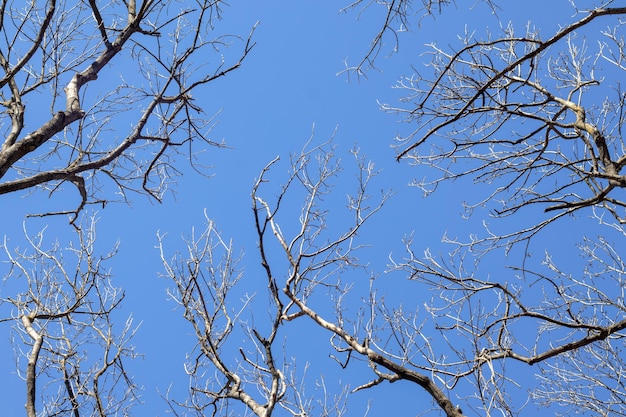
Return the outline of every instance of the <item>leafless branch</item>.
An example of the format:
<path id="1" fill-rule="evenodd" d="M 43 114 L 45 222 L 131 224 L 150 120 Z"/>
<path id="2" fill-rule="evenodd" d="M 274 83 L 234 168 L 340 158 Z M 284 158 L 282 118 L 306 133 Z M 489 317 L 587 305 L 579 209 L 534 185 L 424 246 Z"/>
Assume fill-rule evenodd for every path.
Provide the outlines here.
<path id="1" fill-rule="evenodd" d="M 166 1 L 150 0 L 137 5 L 134 1 L 104 6 L 91 1 L 66 9 L 66 5 L 50 2 L 43 18 L 35 3 L 25 15 L 12 10 L 7 12 L 23 19 L 10 26 L 2 26 L 5 54 L 0 54 L 0 66 L 4 71 L 0 86 L 8 86 L 9 97 L 1 100 L 11 127 L 0 150 L 0 195 L 35 187 L 48 188 L 53 194 L 65 183 L 73 184 L 80 193 L 80 203 L 73 211 L 76 216 L 87 204 L 103 204 L 110 200 L 109 184 L 126 200 L 129 192 L 146 194 L 160 200 L 178 171 L 169 162 L 184 143 L 190 146 L 189 160 L 193 165 L 195 156 L 190 144 L 221 145 L 209 139 L 209 126 L 193 97 L 207 84 L 237 69 L 253 48 L 252 33 L 246 38 L 213 34 L 213 9 L 221 7 L 214 1 L 198 2 L 193 9 L 174 10 Z M 242 44 L 241 52 L 234 59 L 226 58 L 226 51 L 234 41 Z M 127 129 L 124 124 L 109 122 L 123 117 L 134 120 Z M 165 31 L 172 34 L 171 42 L 161 43 L 161 34 Z M 50 103 L 51 115 L 46 117 L 42 103 Z M 28 117 L 29 125 L 25 124 L 27 109 L 40 117 Z M 63 109 L 56 109 L 56 102 L 63 99 L 65 103 Z M 104 75 L 107 80 L 106 87 L 96 80 Z M 52 96 L 41 93 L 50 86 L 53 92 Z M 38 31 L 35 38 L 25 35 L 33 30 Z M 63 87 L 59 82 L 69 77 L 70 81 Z M 199 54 L 204 58 L 199 61 L 193 58 Z"/>
<path id="2" fill-rule="evenodd" d="M 15 330 L 21 337 L 23 344 L 30 347 L 24 378 L 26 385 L 26 410 L 29 417 L 39 416 L 35 405 L 41 401 L 45 415 L 56 415 L 65 410 L 76 416 L 84 413 L 101 416 L 127 412 L 138 400 L 138 388 L 124 367 L 124 362 L 137 356 L 130 342 L 137 328 L 130 317 L 121 329 L 114 325 L 111 316 L 123 299 L 123 292 L 113 286 L 104 265 L 116 251 L 98 257 L 94 251 L 95 223 L 93 219 L 75 226 L 77 239 L 63 249 L 58 242 L 48 246 L 43 232 L 33 236 L 25 232 L 30 246 L 28 250 L 13 250 L 5 239 L 3 247 L 11 268 L 5 279 L 22 283 L 23 290 L 18 294 L 0 299 L 0 303 L 11 306 L 10 316 L 1 320 L 15 322 Z M 20 346 L 16 345 L 17 358 L 22 358 Z M 43 387 L 43 394 L 37 394 L 36 386 Z"/>

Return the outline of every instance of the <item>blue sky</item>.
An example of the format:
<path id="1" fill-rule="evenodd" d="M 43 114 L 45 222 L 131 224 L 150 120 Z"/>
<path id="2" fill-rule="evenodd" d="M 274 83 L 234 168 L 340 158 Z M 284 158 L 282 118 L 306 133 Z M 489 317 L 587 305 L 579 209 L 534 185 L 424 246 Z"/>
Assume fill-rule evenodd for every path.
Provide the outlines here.
<path id="1" fill-rule="evenodd" d="M 254 36 L 257 45 L 238 71 L 207 86 L 196 99 L 210 116 L 218 113 L 212 139 L 226 142 L 228 149 L 208 148 L 200 160 L 209 167 L 210 179 L 191 170 L 181 154 L 177 166 L 184 174 L 161 205 L 136 196 L 130 206 L 114 203 L 99 211 L 99 246 L 103 251 L 119 240 L 120 252 L 109 264 L 117 285 L 125 289 L 127 296 L 119 319 L 131 313 L 140 329 L 134 344 L 144 357 L 130 366 L 137 384 L 144 386 L 143 403 L 135 411 L 136 415 L 165 415 L 166 405 L 158 396 L 172 383 L 172 394 L 182 396 L 188 383 L 182 368 L 186 353 L 194 344 L 192 332 L 173 303 L 167 301 L 166 288 L 172 285 L 158 274 L 163 272 L 156 248 L 156 231 L 169 234 L 166 243 L 172 251 L 183 249 L 179 237 L 190 233 L 192 226 L 202 230 L 205 211 L 221 231 L 249 256 L 243 262 L 251 280 L 259 270 L 251 207 L 250 190 L 262 167 L 279 154 L 283 158 L 271 175 L 277 183 L 286 177 L 289 153 L 297 152 L 313 133 L 316 144 L 334 135 L 339 154 L 348 162 L 350 149 L 356 146 L 382 170 L 375 187 L 395 190 L 395 195 L 376 219 L 363 232 L 371 247 L 364 252 L 369 257 L 373 272 L 383 274 L 390 254 L 402 252 L 402 238 L 413 232 L 418 248 L 432 248 L 434 253 L 444 253 L 448 249 L 440 243 L 444 232 L 464 239 L 470 232 L 481 232 L 480 222 L 462 219 L 461 200 L 474 198 L 476 192 L 461 181 L 444 187 L 426 200 L 417 189 L 406 186 L 414 178 L 424 175 L 422 169 L 395 162 L 392 145 L 394 136 L 411 128 L 379 110 L 379 102 L 395 103 L 400 92 L 391 88 L 400 76 L 411 73 L 411 65 L 422 65 L 424 44 L 435 41 L 440 45 L 454 44 L 466 26 L 481 33 L 487 24 L 496 31 L 497 20 L 480 3 L 472 10 L 452 8 L 436 20 L 425 18 L 409 32 L 401 33 L 398 53 L 377 61 L 378 68 L 360 79 L 342 74 L 344 59 L 355 63 L 366 50 L 381 18 L 378 10 L 370 9 L 357 21 L 354 14 L 339 14 L 339 3 L 328 1 L 270 1 L 233 4 L 225 9 L 224 20 L 216 25 L 219 32 L 246 35 L 256 21 L 260 22 Z M 395 385 L 386 384 L 355 395 L 349 415 L 364 415 L 366 398 L 373 398 L 371 415 L 413 416 L 425 408 L 420 404 L 430 399 L 417 388 L 403 383 Z M 0 379 L 6 387 L 0 391 L 0 401 L 7 416 L 23 413 L 23 384 L 15 373 L 8 326 L 5 322 L 0 328 Z M 7 195 L 0 210 L 6 220 L 2 231 L 16 244 L 22 244 L 21 221 L 25 212 L 63 206 L 68 200 L 50 200 L 41 192 L 26 196 Z M 572 15 L 567 1 L 543 2 L 541 13 L 519 1 L 498 14 L 503 21 L 513 18 L 522 25 L 530 18 L 542 27 L 542 33 L 551 33 L 557 26 L 554 14 Z M 347 377 L 325 354 L 320 355 L 310 343 L 302 343 L 303 356 L 318 360 L 324 365 L 312 365 L 309 374 L 313 381 L 323 373 L 334 383 L 348 379 L 358 381 L 358 373 Z M 48 238 L 63 237 L 66 220 L 46 218 L 28 221 L 30 232 L 48 224 Z M 395 274 L 381 282 L 390 299 L 399 296 L 393 289 L 406 287 Z M 418 294 L 402 302 L 419 306 L 431 296 Z M 329 202 L 338 210 L 345 204 L 345 195 L 338 193 Z M 558 228 L 561 238 L 570 234 L 572 243 L 578 238 L 575 230 Z M 493 262 L 489 269 L 502 274 L 501 263 Z M 550 239 L 536 246 L 539 254 Z M 405 400 L 401 395 L 410 395 L 418 404 Z M 300 335 L 304 339 L 312 329 L 303 329 Z M 367 283 L 368 276 L 353 278 Z M 340 182 L 352 180 L 347 174 Z M 295 346 L 302 341 L 291 339 Z M 362 383 L 368 380 L 364 371 Z"/>

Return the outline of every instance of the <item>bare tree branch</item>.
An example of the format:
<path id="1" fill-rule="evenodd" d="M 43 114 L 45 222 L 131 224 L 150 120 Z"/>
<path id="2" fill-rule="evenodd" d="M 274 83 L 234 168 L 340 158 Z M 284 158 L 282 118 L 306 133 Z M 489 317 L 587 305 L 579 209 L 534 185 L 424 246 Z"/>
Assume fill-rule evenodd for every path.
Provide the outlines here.
<path id="1" fill-rule="evenodd" d="M 8 85 L 10 96 L 1 100 L 11 127 L 0 150 L 0 195 L 35 187 L 48 187 L 54 192 L 64 183 L 74 184 L 80 193 L 80 205 L 73 211 L 76 215 L 88 204 L 105 204 L 109 190 L 99 183 L 109 181 L 126 200 L 128 192 L 143 193 L 160 200 L 176 171 L 167 161 L 170 154 L 185 143 L 219 144 L 209 139 L 209 126 L 198 115 L 204 110 L 194 103 L 193 95 L 206 85 L 238 68 L 253 48 L 252 33 L 244 40 L 235 36 L 213 35 L 213 10 L 220 7 L 219 2 L 211 1 L 199 2 L 192 8 L 173 11 L 168 2 L 149 0 L 138 6 L 133 0 L 123 7 L 113 3 L 105 8 L 93 1 L 65 10 L 65 5 L 50 1 L 43 17 L 35 2 L 13 29 L 3 25 L 5 44 L 0 59 L 0 66 L 5 74 L 0 80 L 0 88 Z M 37 111 L 42 115 L 42 88 L 53 87 L 53 97 L 43 97 L 51 106 L 52 116 L 27 119 L 43 121 L 38 125 L 25 125 L 25 114 Z M 242 51 L 228 64 L 223 52 L 235 41 L 242 41 Z M 107 121 L 124 114 L 135 119 L 130 130 Z M 192 57 L 206 52 L 216 57 L 212 68 L 204 57 L 201 65 Z M 162 31 L 172 32 L 171 51 L 165 51 L 166 45 L 160 41 Z M 21 39 L 34 28 L 38 35 L 25 46 Z M 94 82 L 103 74 L 108 75 L 106 88 Z M 57 100 L 65 98 L 63 110 L 54 109 Z M 119 72 L 118 56 L 124 58 L 123 72 Z M 71 80 L 62 88 L 59 82 L 69 76 Z M 193 164 L 194 153 L 187 156 Z M 111 85 L 116 76 L 121 81 Z M 142 82 L 135 82 L 136 77 L 143 78 Z"/>
<path id="2" fill-rule="evenodd" d="M 36 405 L 43 397 L 42 405 L 44 415 L 57 415 L 66 410 L 76 416 L 86 414 L 102 416 L 127 412 L 138 400 L 138 388 L 124 367 L 124 361 L 135 358 L 136 354 L 130 342 L 137 329 L 130 317 L 120 330 L 113 324 L 112 315 L 124 298 L 121 290 L 112 286 L 110 278 L 103 265 L 115 252 L 98 257 L 94 251 L 95 223 L 94 219 L 74 227 L 78 238 L 64 249 L 57 243 L 47 246 L 42 232 L 32 237 L 26 232 L 31 251 L 11 250 L 6 239 L 3 246 L 11 267 L 5 279 L 23 282 L 23 290 L 17 295 L 0 299 L 0 303 L 11 306 L 10 317 L 0 318 L 1 322 L 14 322 L 16 333 L 23 334 L 22 342 L 30 348 L 24 377 L 26 384 L 26 410 L 29 417 L 39 415 Z M 44 385 L 42 394 L 37 395 L 37 385 Z M 16 344 L 15 349 L 19 359 L 21 349 Z M 69 261 L 74 257 L 74 265 Z"/>

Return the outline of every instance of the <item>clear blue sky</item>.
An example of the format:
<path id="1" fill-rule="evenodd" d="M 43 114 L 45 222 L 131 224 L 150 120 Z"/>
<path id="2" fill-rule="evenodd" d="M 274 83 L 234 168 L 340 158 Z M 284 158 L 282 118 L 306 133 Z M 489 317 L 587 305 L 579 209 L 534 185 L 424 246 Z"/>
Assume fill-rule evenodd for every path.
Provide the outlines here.
<path id="1" fill-rule="evenodd" d="M 241 68 L 225 78 L 209 85 L 197 99 L 209 116 L 220 111 L 212 139 L 226 142 L 230 149 L 208 148 L 201 161 L 210 166 L 211 179 L 195 173 L 181 157 L 177 165 L 185 174 L 161 205 L 136 196 L 130 207 L 116 203 L 99 212 L 99 248 L 105 250 L 119 239 L 121 252 L 109 263 L 117 285 L 126 289 L 123 317 L 131 313 L 141 327 L 134 345 L 145 356 L 129 366 L 137 383 L 144 386 L 143 404 L 135 409 L 134 415 L 164 415 L 166 407 L 156 390 L 164 392 L 171 383 L 173 395 L 183 396 L 188 382 L 181 366 L 194 343 L 192 331 L 172 302 L 167 302 L 166 288 L 171 284 L 158 276 L 162 269 L 156 248 L 156 231 L 167 232 L 170 250 L 183 250 L 179 236 L 188 235 L 192 227 L 203 228 L 203 210 L 216 222 L 219 229 L 250 257 L 243 262 L 251 280 L 259 273 L 250 196 L 251 187 L 261 168 L 278 154 L 283 158 L 272 175 L 279 182 L 285 175 L 289 153 L 298 151 L 314 131 L 316 143 L 327 140 L 337 128 L 334 138 L 346 160 L 355 143 L 383 171 L 375 187 L 396 190 L 396 195 L 365 232 L 372 247 L 365 252 L 371 259 L 372 270 L 383 274 L 389 254 L 402 252 L 402 237 L 413 232 L 419 247 L 443 254 L 447 249 L 439 242 L 446 231 L 463 239 L 471 232 L 480 232 L 480 222 L 463 220 L 461 200 L 472 198 L 474 191 L 457 183 L 424 200 L 418 190 L 407 187 L 412 178 L 425 174 L 416 168 L 394 161 L 393 138 L 408 129 L 393 116 L 380 112 L 378 102 L 395 102 L 399 92 L 390 88 L 401 75 L 411 74 L 411 65 L 422 65 L 424 44 L 434 41 L 441 46 L 452 45 L 465 28 L 485 33 L 485 24 L 497 31 L 497 20 L 480 5 L 470 12 L 461 5 L 436 21 L 428 17 L 401 36 L 399 52 L 377 62 L 379 69 L 358 80 L 340 74 L 345 58 L 354 63 L 365 52 L 381 18 L 373 9 L 355 21 L 355 14 L 338 15 L 340 4 L 332 1 L 273 1 L 232 3 L 217 26 L 219 32 L 246 35 L 256 21 L 261 21 L 253 39 L 258 43 Z M 371 415 L 413 416 L 424 409 L 422 402 L 431 401 L 419 388 L 404 384 L 384 385 L 356 395 L 349 415 L 364 415 L 367 397 L 373 399 Z M 16 375 L 7 323 L 0 328 L 0 402 L 5 416 L 23 415 L 24 386 Z M 64 201 L 51 201 L 40 192 L 27 196 L 5 195 L 0 210 L 7 221 L 2 231 L 16 244 L 21 242 L 21 220 L 24 213 L 38 207 L 63 206 Z M 518 2 L 498 15 L 505 21 L 513 17 L 522 27 L 529 18 L 542 27 L 542 33 L 550 33 L 557 28 L 553 14 L 572 15 L 567 1 L 542 2 L 542 11 Z M 324 374 L 336 380 L 347 378 L 325 354 L 318 358 L 325 366 L 311 365 L 311 378 Z M 48 218 L 29 222 L 31 233 L 49 222 L 49 238 L 64 228 L 65 220 Z M 401 277 L 393 276 L 383 283 L 391 298 L 398 296 L 393 288 L 405 288 Z M 418 294 L 402 301 L 417 308 L 429 298 Z M 338 194 L 330 200 L 340 208 L 344 203 L 344 194 Z M 317 352 L 303 344 L 304 355 L 315 359 Z M 500 265 L 493 264 L 493 272 L 501 274 Z M 573 231 L 558 229 L 561 237 Z M 348 175 L 339 181 L 351 181 Z M 310 331 L 304 328 L 302 338 Z"/>

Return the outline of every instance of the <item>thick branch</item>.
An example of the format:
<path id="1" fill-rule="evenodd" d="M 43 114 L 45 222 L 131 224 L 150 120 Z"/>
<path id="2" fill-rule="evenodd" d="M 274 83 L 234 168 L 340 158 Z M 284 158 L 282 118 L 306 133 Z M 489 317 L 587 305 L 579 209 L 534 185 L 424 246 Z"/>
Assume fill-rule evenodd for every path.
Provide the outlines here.
<path id="1" fill-rule="evenodd" d="M 598 332 L 589 334 L 589 335 L 583 338 L 551 349 L 541 354 L 526 358 L 516 357 L 516 358 L 524 361 L 531 365 L 559 355 L 566 352 L 576 350 L 596 342 L 607 339 L 612 335 L 622 330 L 626 329 L 626 320 L 622 320 L 622 321 L 610 326 L 609 326 Z"/>
<path id="2" fill-rule="evenodd" d="M 27 390 L 26 397 L 26 402 L 25 406 L 28 417 L 36 417 L 36 408 L 35 404 L 36 400 L 36 382 L 37 376 L 36 371 L 37 363 L 43 340 L 43 336 L 34 329 L 32 325 L 33 321 L 31 317 L 24 315 L 22 318 L 22 323 L 27 333 L 34 341 L 28 360 L 26 376 L 26 386 Z"/>
<path id="3" fill-rule="evenodd" d="M 384 356 L 376 352 L 365 344 L 361 344 L 341 327 L 326 320 L 311 309 L 286 287 L 284 292 L 306 315 L 323 328 L 330 331 L 338 336 L 347 343 L 350 348 L 374 363 L 383 367 L 397 375 L 399 378 L 413 382 L 420 386 L 431 395 L 431 396 L 444 411 L 448 417 L 463 417 L 462 413 L 450 400 L 444 393 L 431 379 L 424 375 L 396 363 Z"/>

